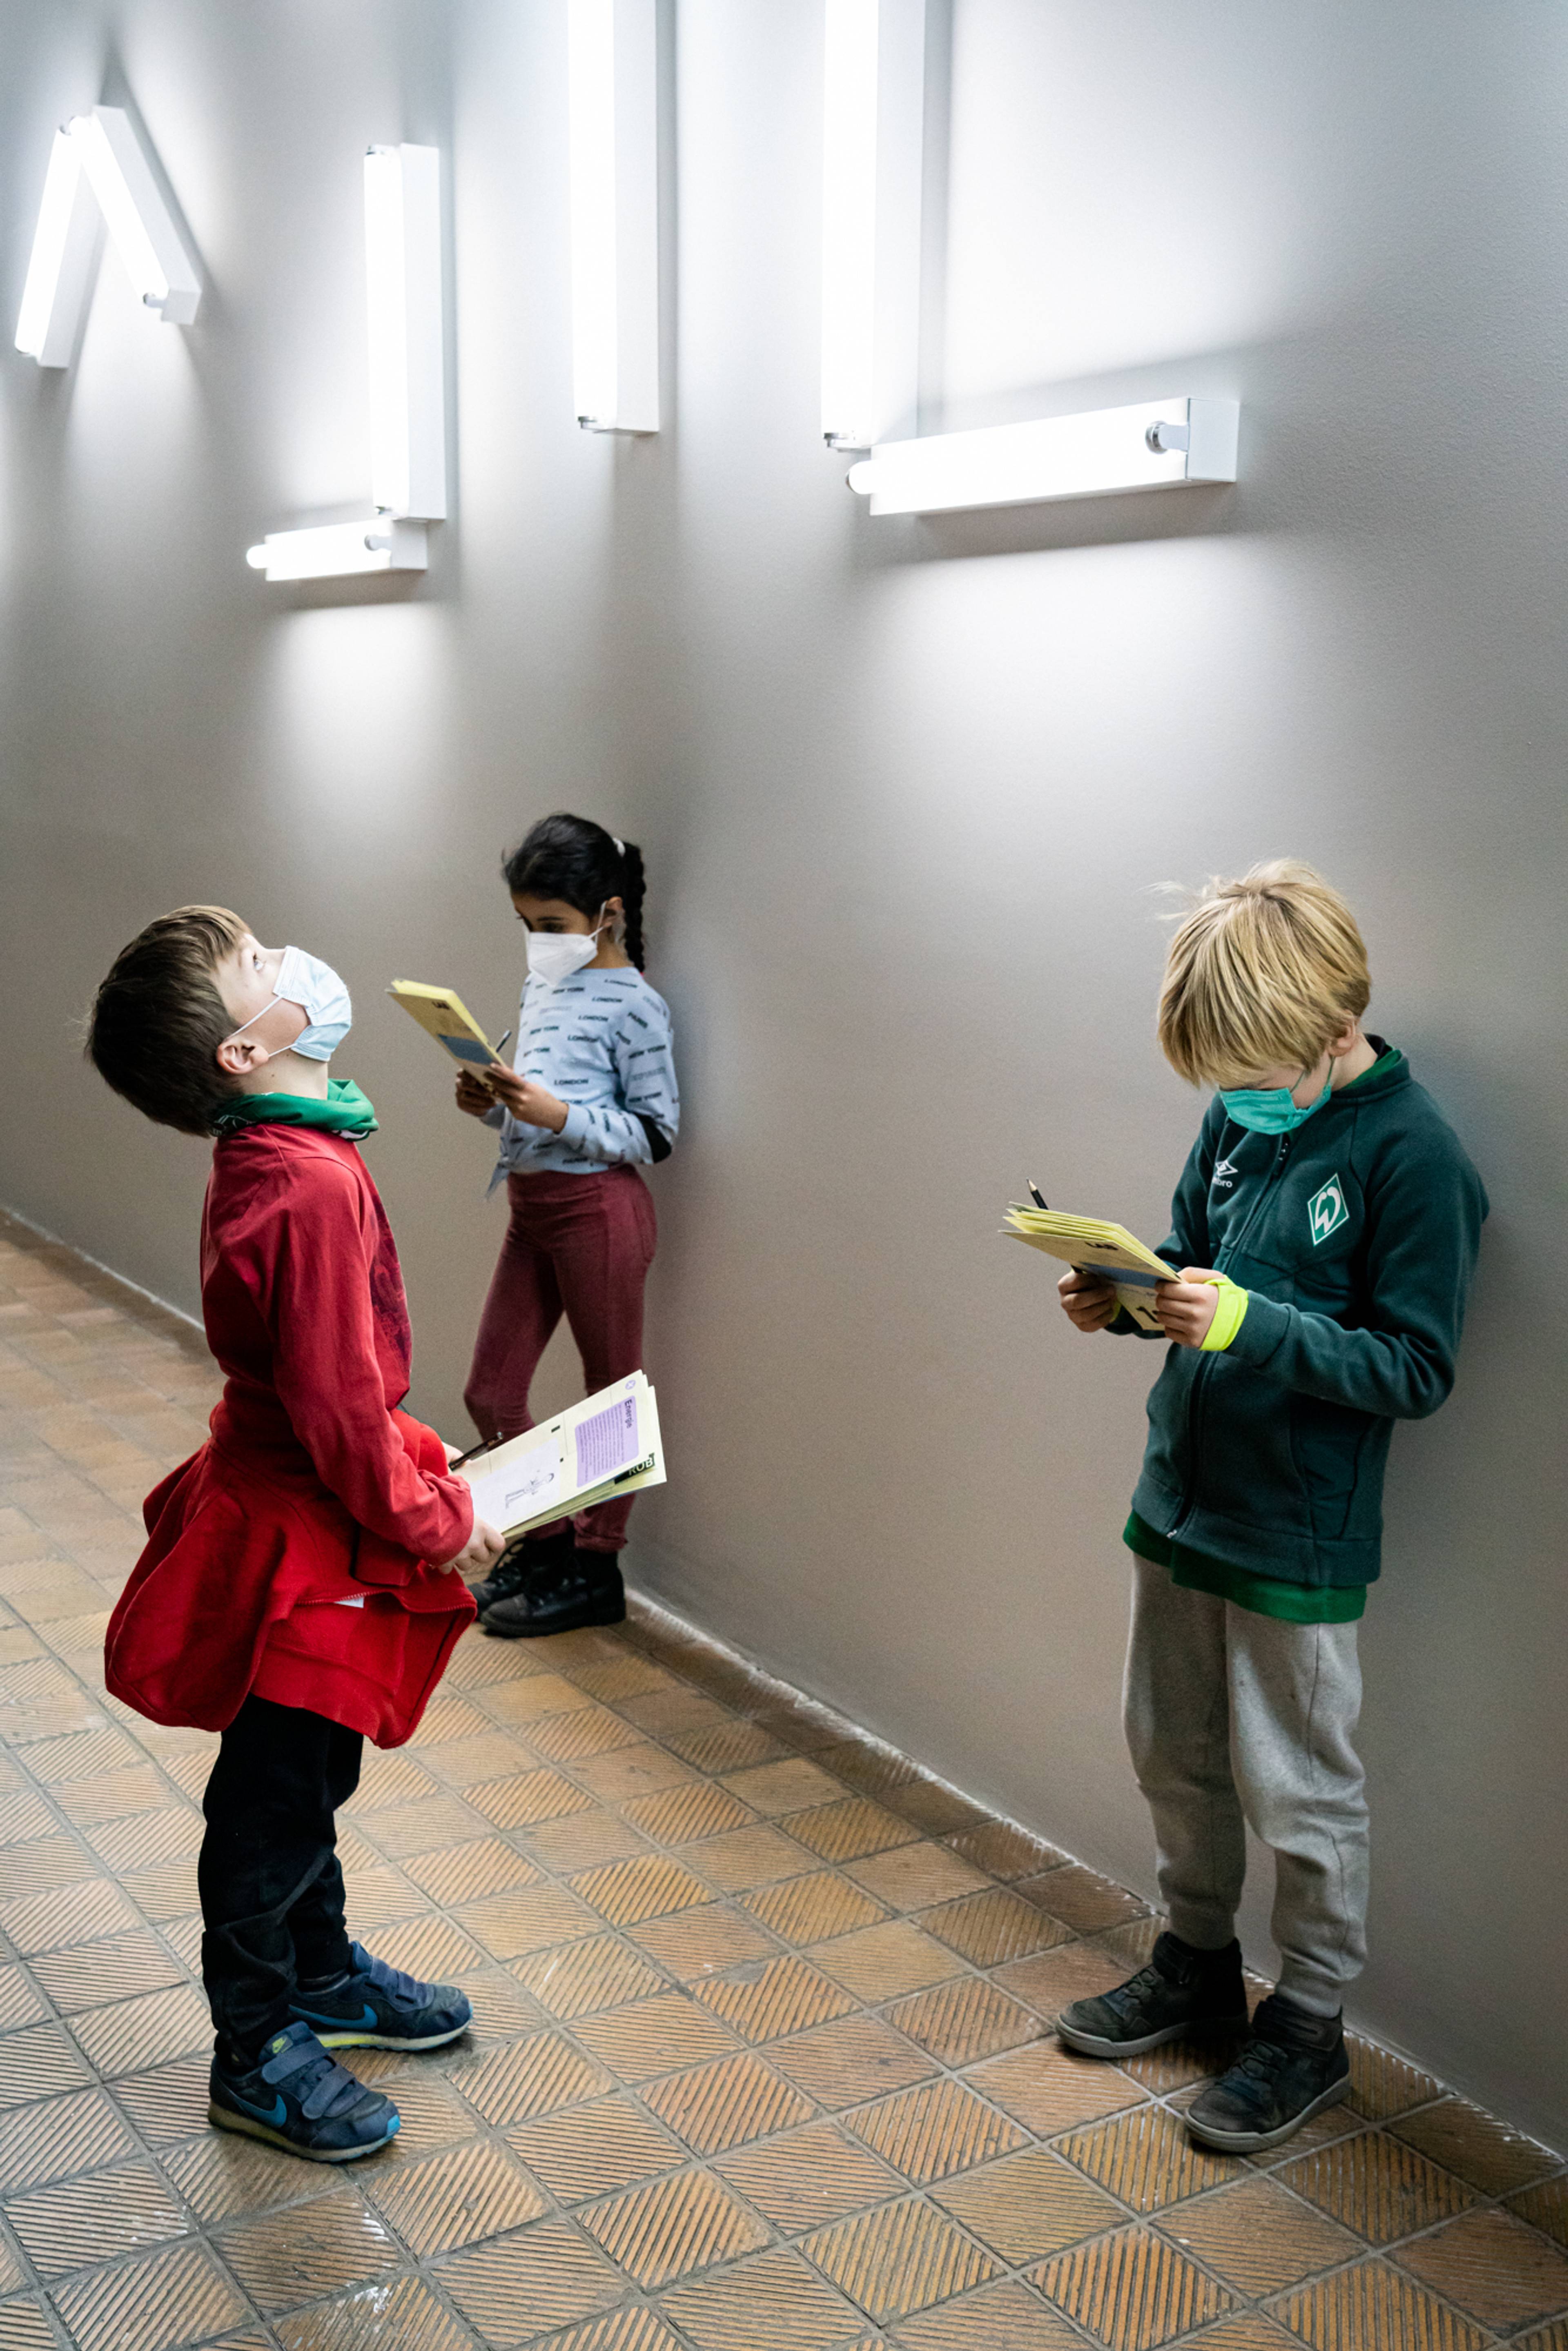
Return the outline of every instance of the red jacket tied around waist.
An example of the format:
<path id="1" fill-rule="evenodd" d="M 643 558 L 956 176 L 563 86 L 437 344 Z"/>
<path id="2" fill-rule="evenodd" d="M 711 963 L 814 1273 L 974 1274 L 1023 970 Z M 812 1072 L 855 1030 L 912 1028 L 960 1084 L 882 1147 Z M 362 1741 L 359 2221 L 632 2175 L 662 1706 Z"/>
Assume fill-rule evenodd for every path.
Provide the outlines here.
<path id="1" fill-rule="evenodd" d="M 425 1564 L 455 1556 L 473 1531 L 471 1491 L 448 1471 L 441 1440 L 396 1407 L 409 1386 L 412 1340 L 401 1271 L 386 1215 L 355 1144 L 340 1134 L 257 1123 L 217 1143 L 202 1224 L 202 1285 L 206 1339 L 226 1379 L 206 1445 L 151 1493 L 143 1509 L 150 1540 L 116 1607 L 106 1635 L 106 1678 L 110 1692 L 153 1720 L 221 1730 L 250 1693 L 322 1714 L 391 1747 L 411 1736 L 474 1604 L 458 1573 Z"/>

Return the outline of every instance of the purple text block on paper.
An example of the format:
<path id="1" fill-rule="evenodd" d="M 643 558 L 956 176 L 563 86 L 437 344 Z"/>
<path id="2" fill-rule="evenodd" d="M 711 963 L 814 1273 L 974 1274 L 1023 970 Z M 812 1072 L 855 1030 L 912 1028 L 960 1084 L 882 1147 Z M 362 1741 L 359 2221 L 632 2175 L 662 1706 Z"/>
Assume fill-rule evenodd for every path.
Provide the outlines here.
<path id="1" fill-rule="evenodd" d="M 630 1395 L 579 1424 L 575 1429 L 578 1480 L 580 1489 L 600 1483 L 631 1467 L 639 1458 L 636 1399 Z"/>

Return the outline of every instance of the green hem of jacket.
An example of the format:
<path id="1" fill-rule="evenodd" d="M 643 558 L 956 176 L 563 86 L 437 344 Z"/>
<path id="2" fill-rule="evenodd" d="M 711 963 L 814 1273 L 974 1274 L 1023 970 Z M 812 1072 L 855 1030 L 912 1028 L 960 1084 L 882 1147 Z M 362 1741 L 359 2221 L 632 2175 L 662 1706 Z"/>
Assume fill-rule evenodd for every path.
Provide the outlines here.
<path id="1" fill-rule="evenodd" d="M 1191 1550 L 1157 1532 L 1134 1510 L 1127 1520 L 1122 1540 L 1137 1555 L 1169 1571 L 1177 1587 L 1201 1591 L 1270 1619 L 1304 1625 L 1356 1621 L 1365 1613 L 1366 1586 L 1313 1587 L 1267 1578 Z"/>

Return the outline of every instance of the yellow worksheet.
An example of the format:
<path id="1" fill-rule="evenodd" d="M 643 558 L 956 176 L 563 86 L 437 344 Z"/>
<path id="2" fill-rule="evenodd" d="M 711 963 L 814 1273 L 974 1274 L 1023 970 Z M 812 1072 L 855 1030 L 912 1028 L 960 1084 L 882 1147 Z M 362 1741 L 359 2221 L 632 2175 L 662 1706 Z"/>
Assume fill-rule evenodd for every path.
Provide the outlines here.
<path id="1" fill-rule="evenodd" d="M 488 1067 L 497 1058 L 484 1033 L 454 990 L 404 980 L 394 980 L 387 991 L 420 1025 L 458 1061 L 479 1068 Z"/>
<path id="2" fill-rule="evenodd" d="M 1009 1207 L 1007 1233 L 1079 1270 L 1098 1274 L 1113 1282 L 1120 1303 L 1143 1331 L 1157 1331 L 1161 1327 L 1153 1309 L 1152 1292 L 1155 1283 L 1175 1279 L 1175 1271 L 1123 1227 L 1113 1222 L 1014 1204 Z"/>

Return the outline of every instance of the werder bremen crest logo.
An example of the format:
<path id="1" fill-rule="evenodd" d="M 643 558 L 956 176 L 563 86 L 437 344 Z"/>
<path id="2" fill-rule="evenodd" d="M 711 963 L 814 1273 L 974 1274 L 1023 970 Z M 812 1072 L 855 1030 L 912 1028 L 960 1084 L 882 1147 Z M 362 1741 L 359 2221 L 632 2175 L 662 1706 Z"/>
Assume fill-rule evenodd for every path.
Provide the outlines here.
<path id="1" fill-rule="evenodd" d="M 1309 1217 L 1314 1247 L 1349 1220 L 1349 1212 L 1344 1197 L 1340 1176 L 1336 1173 L 1309 1201 Z"/>

